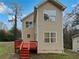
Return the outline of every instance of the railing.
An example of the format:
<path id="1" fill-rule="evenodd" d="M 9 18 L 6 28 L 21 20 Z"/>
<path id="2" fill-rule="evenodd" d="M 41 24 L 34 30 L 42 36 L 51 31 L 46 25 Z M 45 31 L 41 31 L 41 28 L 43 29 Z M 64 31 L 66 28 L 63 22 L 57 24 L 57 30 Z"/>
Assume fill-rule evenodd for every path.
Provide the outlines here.
<path id="1" fill-rule="evenodd" d="M 22 42 L 22 40 L 15 40 L 14 44 L 15 52 L 16 53 L 19 48 L 20 50 L 20 46 Z"/>
<path id="2" fill-rule="evenodd" d="M 20 50 L 21 50 L 23 46 L 23 41 L 20 45 Z"/>
<path id="3" fill-rule="evenodd" d="M 37 41 L 30 41 L 30 49 L 37 49 Z"/>
<path id="4" fill-rule="evenodd" d="M 15 53 L 19 53 L 22 49 L 23 48 L 28 48 L 29 52 L 30 51 L 32 50 L 37 51 L 37 41 L 32 41 L 26 42 L 28 41 L 24 42 L 21 40 L 17 40 L 14 42 L 15 46 Z"/>
<path id="5" fill-rule="evenodd" d="M 28 48 L 28 50 L 35 49 L 37 49 L 37 41 L 31 41 L 27 42 L 22 42 L 20 45 L 20 51 L 23 47 L 23 45 L 26 45 Z"/>

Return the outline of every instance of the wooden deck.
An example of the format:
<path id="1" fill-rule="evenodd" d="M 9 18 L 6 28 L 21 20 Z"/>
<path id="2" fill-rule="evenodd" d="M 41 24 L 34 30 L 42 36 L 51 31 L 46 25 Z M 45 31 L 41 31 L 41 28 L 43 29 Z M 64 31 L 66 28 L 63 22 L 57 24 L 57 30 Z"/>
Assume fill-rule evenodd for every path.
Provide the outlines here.
<path id="1" fill-rule="evenodd" d="M 21 46 L 25 47 L 28 47 L 29 50 L 37 50 L 37 42 L 35 41 L 24 42 L 21 40 L 17 40 L 14 42 L 15 48 L 15 53 L 18 48 L 19 50 L 23 47 Z"/>
<path id="2" fill-rule="evenodd" d="M 24 41 L 17 40 L 16 42 L 15 40 L 15 52 L 19 51 L 18 52 L 19 54 L 19 58 L 22 59 L 30 59 L 30 55 L 31 51 L 36 51 L 37 54 L 37 42 L 35 41 L 24 42 Z"/>

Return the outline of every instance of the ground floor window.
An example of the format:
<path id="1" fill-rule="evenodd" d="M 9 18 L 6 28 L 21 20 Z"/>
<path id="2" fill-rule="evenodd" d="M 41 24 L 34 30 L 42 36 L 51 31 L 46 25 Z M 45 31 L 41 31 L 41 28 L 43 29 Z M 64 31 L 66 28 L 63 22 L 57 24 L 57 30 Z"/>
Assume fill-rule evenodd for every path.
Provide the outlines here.
<path id="1" fill-rule="evenodd" d="M 52 33 L 46 32 L 48 33 L 44 33 L 44 40 L 46 43 L 50 43 L 51 41 L 51 43 L 56 42 L 56 33 L 50 32 Z"/>
<path id="2" fill-rule="evenodd" d="M 30 38 L 30 34 L 27 34 L 27 38 Z"/>

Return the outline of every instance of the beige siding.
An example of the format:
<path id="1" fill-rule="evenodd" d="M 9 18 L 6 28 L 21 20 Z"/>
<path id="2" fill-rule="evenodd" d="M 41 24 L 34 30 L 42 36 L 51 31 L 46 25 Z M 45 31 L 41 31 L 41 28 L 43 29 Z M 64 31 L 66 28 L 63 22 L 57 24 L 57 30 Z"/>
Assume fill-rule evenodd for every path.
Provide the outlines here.
<path id="1" fill-rule="evenodd" d="M 34 41 L 34 27 L 32 25 L 32 28 L 26 28 L 26 21 L 32 21 L 33 22 L 33 12 L 31 15 L 24 20 L 23 19 L 22 26 L 22 39 L 25 41 Z M 30 38 L 27 38 L 27 34 L 30 34 Z M 33 24 L 34 23 L 32 23 L 32 24 Z"/>
<path id="2" fill-rule="evenodd" d="M 62 29 L 62 11 L 55 6 L 49 3 L 47 3 L 45 4 L 39 8 L 38 7 L 38 12 L 37 19 L 38 17 L 37 22 L 37 29 L 38 27 L 37 31 L 38 43 L 38 53 L 55 53 L 53 52 L 58 53 L 59 52 L 60 54 L 63 50 L 63 41 L 62 36 L 63 36 L 62 32 L 63 34 Z M 45 9 L 52 10 L 56 10 L 56 18 L 55 22 L 45 21 L 44 22 L 44 17 L 43 12 Z M 56 32 L 57 33 L 56 42 L 54 43 L 49 44 L 51 43 L 45 43 L 44 40 L 44 32 Z"/>
<path id="3" fill-rule="evenodd" d="M 79 41 L 79 37 L 75 37 L 77 38 L 73 38 L 73 46 L 72 44 L 73 48 L 73 51 L 77 52 L 78 49 L 79 51 L 79 42 L 76 41 Z"/>
<path id="4" fill-rule="evenodd" d="M 34 33 L 38 34 L 35 36 L 37 36 L 36 39 L 38 42 L 38 50 L 37 48 L 38 53 L 62 53 L 63 51 L 63 36 L 62 23 L 62 11 L 52 4 L 48 2 L 44 4 L 37 9 L 37 19 L 35 29 L 35 31 L 33 26 L 31 29 L 26 28 L 26 21 L 32 21 L 33 23 L 33 20 L 34 14 L 32 14 L 26 18 L 26 19 L 22 21 L 22 39 L 25 41 L 34 41 Z M 52 10 L 56 10 L 56 20 L 53 22 L 48 21 L 44 21 L 44 17 L 43 13 L 45 9 Z M 56 34 L 56 42 L 52 43 L 45 43 L 44 40 L 44 33 L 46 32 L 55 32 Z M 31 34 L 31 37 L 29 38 L 27 38 L 27 34 Z"/>

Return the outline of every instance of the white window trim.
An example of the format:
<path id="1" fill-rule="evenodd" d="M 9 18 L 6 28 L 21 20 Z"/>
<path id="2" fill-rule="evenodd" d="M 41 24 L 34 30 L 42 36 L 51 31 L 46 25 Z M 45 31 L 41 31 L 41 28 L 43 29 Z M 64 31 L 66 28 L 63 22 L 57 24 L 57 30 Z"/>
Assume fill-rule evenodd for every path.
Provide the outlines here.
<path id="1" fill-rule="evenodd" d="M 32 23 L 31 27 L 27 27 L 29 28 L 25 27 L 28 29 L 34 28 L 33 27 L 33 21 L 25 21 L 28 22 L 32 22 Z"/>
<path id="2" fill-rule="evenodd" d="M 44 9 L 43 12 L 43 21 L 45 21 L 44 18 L 44 10 L 53 10 L 57 11 L 55 9 Z M 56 21 L 56 17 L 57 13 L 56 11 L 56 15 L 53 17 L 55 17 L 55 21 L 48 20 L 47 23 L 48 21 L 51 22 L 55 22 Z"/>
<path id="3" fill-rule="evenodd" d="M 47 33 L 56 33 L 56 42 L 51 42 L 51 41 L 46 44 L 52 44 L 57 43 L 57 32 L 55 31 L 46 31 L 44 32 L 43 33 L 43 42 L 46 43 L 45 40 L 44 34 Z"/>

